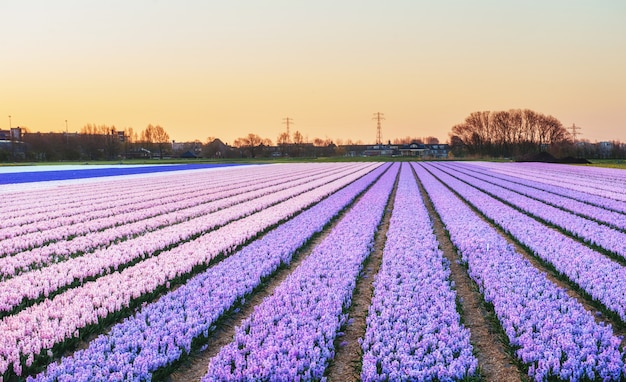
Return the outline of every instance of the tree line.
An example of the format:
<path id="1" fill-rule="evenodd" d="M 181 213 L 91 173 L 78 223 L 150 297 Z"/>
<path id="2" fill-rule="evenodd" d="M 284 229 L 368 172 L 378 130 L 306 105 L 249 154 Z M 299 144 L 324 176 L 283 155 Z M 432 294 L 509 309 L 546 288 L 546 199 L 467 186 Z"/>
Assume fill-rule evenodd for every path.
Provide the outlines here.
<path id="1" fill-rule="evenodd" d="M 297 130 L 292 135 L 285 131 L 279 134 L 274 145 L 271 139 L 253 133 L 237 138 L 230 145 L 214 137 L 208 137 L 204 143 L 198 140 L 184 143 L 173 143 L 164 127 L 150 124 L 144 130 L 136 131 L 132 128 L 118 129 L 114 126 L 87 124 L 78 133 L 32 133 L 26 128 L 22 128 L 23 133 L 20 144 L 13 142 L 0 144 L 0 161 L 16 161 L 21 160 L 36 161 L 119 160 L 117 159 L 178 157 L 189 153 L 193 156 L 207 158 L 310 157 L 346 155 L 349 147 L 363 145 L 362 141 L 324 139 L 316 138 L 310 140 Z M 476 111 L 467 116 L 463 123 L 452 126 L 448 143 L 453 157 L 492 157 L 515 158 L 530 154 L 546 151 L 559 158 L 570 156 L 581 158 L 625 158 L 626 146 L 617 141 L 593 144 L 585 140 L 575 140 L 557 118 L 527 109 L 511 109 L 507 111 Z M 388 145 L 400 145 L 413 143 L 426 144 L 440 144 L 439 140 L 431 135 L 424 138 L 407 136 L 386 141 Z"/>
<path id="2" fill-rule="evenodd" d="M 470 156 L 501 157 L 511 157 L 536 152 L 544 151 L 549 147 L 572 143 L 572 137 L 559 120 L 551 115 L 546 115 L 527 109 L 512 109 L 507 111 L 476 111 L 466 117 L 464 122 L 453 126 L 450 135 L 450 144 L 455 147 L 462 147 Z"/>
<path id="3" fill-rule="evenodd" d="M 118 129 L 114 126 L 91 124 L 86 124 L 78 133 L 43 133 L 39 132 L 33 133 L 27 128 L 22 127 L 22 159 L 32 161 L 60 161 L 67 160 L 71 161 L 82 160 L 114 160 L 124 157 L 137 157 L 149 152 L 161 158 L 166 155 L 170 145 L 169 135 L 162 126 L 149 124 L 146 128 L 138 132 L 132 128 Z M 0 154 L 0 156 L 5 156 L 4 160 L 15 159 L 10 157 L 9 153 Z"/>

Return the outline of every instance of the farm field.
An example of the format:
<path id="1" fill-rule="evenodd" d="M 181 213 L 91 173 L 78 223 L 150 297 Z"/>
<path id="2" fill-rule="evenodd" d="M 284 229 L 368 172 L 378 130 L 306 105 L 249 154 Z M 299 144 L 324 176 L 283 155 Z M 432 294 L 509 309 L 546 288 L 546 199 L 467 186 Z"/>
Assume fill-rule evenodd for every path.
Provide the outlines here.
<path id="1" fill-rule="evenodd" d="M 99 168 L 63 169 L 30 172 L 14 168 L 0 175 L 0 343 L 0 381 L 227 381 L 231 380 L 308 381 L 484 380 L 489 381 L 626 380 L 626 170 L 536 163 L 440 162 L 386 162 L 293 163 L 227 166 L 150 166 L 124 171 Z"/>

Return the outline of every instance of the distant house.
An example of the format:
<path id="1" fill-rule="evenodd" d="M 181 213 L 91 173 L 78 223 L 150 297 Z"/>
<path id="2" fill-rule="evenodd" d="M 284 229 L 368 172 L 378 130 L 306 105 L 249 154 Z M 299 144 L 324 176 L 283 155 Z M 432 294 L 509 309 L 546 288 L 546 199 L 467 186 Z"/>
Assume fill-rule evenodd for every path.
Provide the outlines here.
<path id="1" fill-rule="evenodd" d="M 401 156 L 422 157 L 426 156 L 428 149 L 425 144 L 417 143 L 412 143 L 407 145 L 400 145 L 399 151 Z"/>
<path id="2" fill-rule="evenodd" d="M 397 151 L 398 147 L 394 145 L 384 145 L 380 145 L 366 146 L 366 148 L 362 151 L 361 155 L 366 156 L 392 156 L 397 155 Z"/>
<path id="3" fill-rule="evenodd" d="M 198 156 L 191 151 L 189 150 L 180 155 L 180 158 L 187 159 L 196 159 L 197 157 Z"/>
<path id="4" fill-rule="evenodd" d="M 8 130 L 0 130 L 0 160 L 4 161 L 9 159 L 12 160 L 21 159 L 25 158 L 25 145 L 22 141 L 22 132 L 21 128 L 17 127 L 15 128 L 11 128 Z"/>
<path id="5" fill-rule="evenodd" d="M 129 150 L 126 154 L 127 158 L 132 159 L 145 159 L 152 158 L 152 152 L 142 147 L 138 148 Z"/>
<path id="6" fill-rule="evenodd" d="M 6 130 L 0 129 L 0 140 L 13 141 L 21 141 L 22 139 L 22 131 L 20 127 L 17 127 L 13 128 L 13 127 L 8 130 Z"/>
<path id="7" fill-rule="evenodd" d="M 348 145 L 342 146 L 344 149 L 347 156 L 397 156 L 423 158 L 429 158 L 442 159 L 448 157 L 449 148 L 449 144 L 425 144 L 414 142 L 410 144 L 396 145 L 389 144 L 371 145 Z"/>
<path id="8" fill-rule="evenodd" d="M 428 155 L 431 157 L 439 159 L 443 159 L 448 158 L 448 153 L 449 155 L 450 148 L 448 144 L 427 144 L 426 146 L 428 149 Z"/>

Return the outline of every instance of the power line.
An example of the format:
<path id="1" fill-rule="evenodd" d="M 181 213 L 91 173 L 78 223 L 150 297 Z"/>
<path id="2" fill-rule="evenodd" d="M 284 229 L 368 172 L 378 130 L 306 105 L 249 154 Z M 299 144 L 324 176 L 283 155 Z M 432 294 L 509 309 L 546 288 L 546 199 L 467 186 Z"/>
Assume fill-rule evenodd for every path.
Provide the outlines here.
<path id="1" fill-rule="evenodd" d="M 377 122 L 377 129 L 376 144 L 382 144 L 382 135 L 381 120 L 384 120 L 384 113 L 376 112 L 378 113 L 374 113 L 374 117 L 372 119 L 376 120 Z"/>
<path id="2" fill-rule="evenodd" d="M 572 136 L 574 141 L 576 141 L 577 134 L 578 135 L 583 133 L 578 133 L 578 129 L 579 131 L 581 128 L 580 126 L 576 126 L 574 122 L 570 128 L 571 130 L 571 134 Z"/>
<path id="3" fill-rule="evenodd" d="M 290 124 L 293 124 L 293 119 L 289 117 L 285 117 L 287 118 L 283 118 L 283 122 L 282 123 L 286 125 L 286 127 L 287 139 L 290 140 Z"/>

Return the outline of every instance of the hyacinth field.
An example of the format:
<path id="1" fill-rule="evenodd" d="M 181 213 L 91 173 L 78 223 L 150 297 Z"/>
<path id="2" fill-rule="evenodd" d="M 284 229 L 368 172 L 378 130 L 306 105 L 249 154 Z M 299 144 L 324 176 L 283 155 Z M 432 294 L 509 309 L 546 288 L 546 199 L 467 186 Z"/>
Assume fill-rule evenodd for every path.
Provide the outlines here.
<path id="1" fill-rule="evenodd" d="M 325 381 L 440 381 L 519 380 L 626 381 L 626 171 L 540 163 L 420 162 L 305 163 L 219 166 L 151 166 L 131 168 L 90 168 L 41 170 L 0 169 L 0 381 Z"/>

